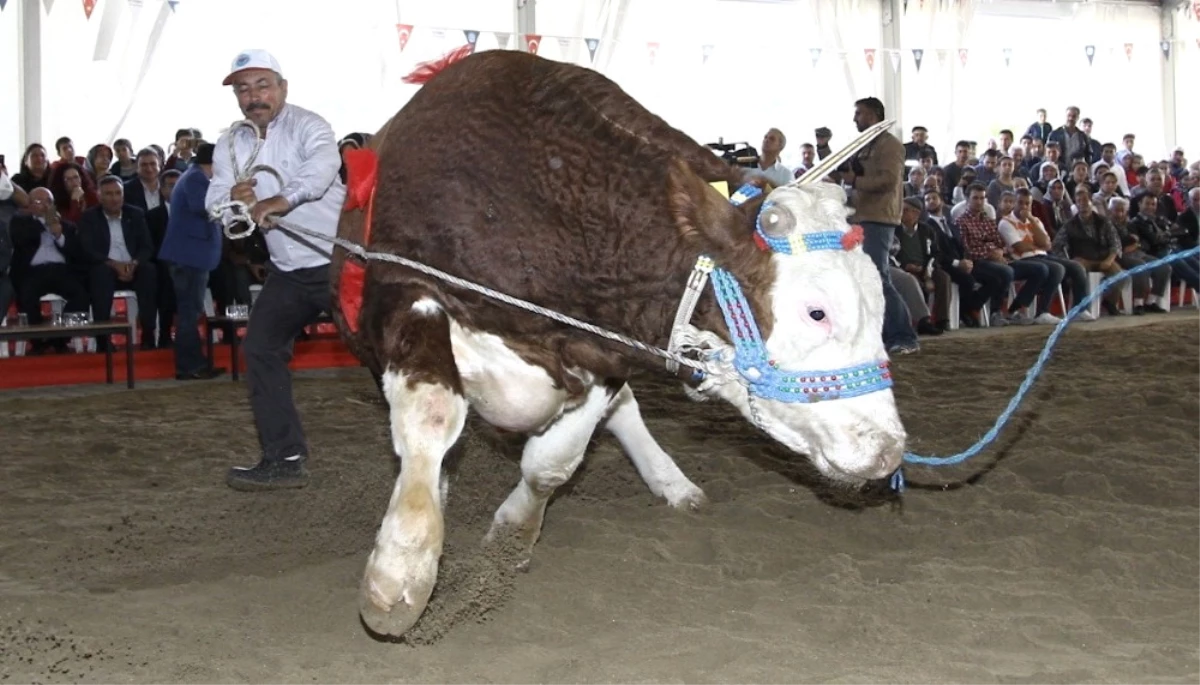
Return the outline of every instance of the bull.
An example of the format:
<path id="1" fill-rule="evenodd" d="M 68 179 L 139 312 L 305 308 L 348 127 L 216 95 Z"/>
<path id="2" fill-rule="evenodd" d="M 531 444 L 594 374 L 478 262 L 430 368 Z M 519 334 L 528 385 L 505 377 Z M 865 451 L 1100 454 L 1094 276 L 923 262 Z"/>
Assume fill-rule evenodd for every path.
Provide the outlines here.
<path id="1" fill-rule="evenodd" d="M 612 81 L 592 70 L 513 51 L 490 51 L 446 60 L 425 71 L 423 87 L 370 141 L 376 165 L 356 172 L 338 234 L 527 301 L 657 346 L 691 351 L 702 371 L 681 370 L 695 398 L 720 398 L 789 450 L 805 455 L 830 479 L 853 484 L 890 476 L 900 465 L 906 438 L 894 401 L 881 332 L 884 304 L 879 273 L 860 247 L 861 230 L 849 226 L 845 192 L 833 183 L 795 184 L 762 192 L 745 184 L 745 170 L 730 165 L 635 102 Z M 401 636 L 419 619 L 434 588 L 444 539 L 445 455 L 461 434 L 469 407 L 499 429 L 527 435 L 515 488 L 495 513 L 488 538 L 514 534 L 531 551 L 540 533 L 549 497 L 575 473 L 598 424 L 612 432 L 652 492 L 673 507 L 697 507 L 705 497 L 648 432 L 627 380 L 637 368 L 663 369 L 662 359 L 397 264 L 361 260 L 339 248 L 333 258 L 334 318 L 348 347 L 375 375 L 389 407 L 391 437 L 401 468 L 360 584 L 360 614 L 367 627 L 382 635 Z M 719 189 L 736 190 L 733 203 Z"/>

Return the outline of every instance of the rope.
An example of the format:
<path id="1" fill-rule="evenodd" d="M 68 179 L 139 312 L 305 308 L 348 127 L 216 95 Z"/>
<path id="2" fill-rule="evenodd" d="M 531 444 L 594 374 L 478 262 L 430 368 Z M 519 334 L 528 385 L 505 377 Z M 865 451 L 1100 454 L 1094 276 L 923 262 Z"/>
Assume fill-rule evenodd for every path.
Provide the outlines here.
<path id="1" fill-rule="evenodd" d="M 925 456 L 909 453 L 904 454 L 904 462 L 932 466 L 946 466 L 958 464 L 979 454 L 998 437 L 1001 431 L 1011 419 L 1046 366 L 1059 339 L 1070 323 L 1093 301 L 1117 283 L 1133 276 L 1182 259 L 1200 255 L 1200 247 L 1196 247 L 1149 262 L 1104 279 L 1096 290 L 1076 304 L 1058 324 L 1048 338 L 1037 360 L 1027 373 L 1017 392 L 989 430 L 974 444 L 962 452 L 947 457 Z"/>

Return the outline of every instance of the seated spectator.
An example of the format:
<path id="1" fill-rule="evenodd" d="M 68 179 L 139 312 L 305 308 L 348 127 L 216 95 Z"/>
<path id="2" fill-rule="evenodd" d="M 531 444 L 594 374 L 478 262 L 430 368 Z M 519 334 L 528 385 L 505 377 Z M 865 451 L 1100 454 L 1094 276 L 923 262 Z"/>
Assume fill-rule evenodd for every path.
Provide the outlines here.
<path id="1" fill-rule="evenodd" d="M 919 166 L 910 168 L 908 175 L 908 180 L 904 185 L 902 190 L 903 196 L 907 197 L 917 195 L 923 190 L 926 176 L 925 170 Z"/>
<path id="2" fill-rule="evenodd" d="M 1014 161 L 1011 157 L 1005 156 L 999 160 L 996 178 L 987 185 L 987 199 L 989 204 L 995 208 L 999 208 L 1000 198 L 1004 192 L 1015 192 L 1014 177 Z"/>
<path id="3" fill-rule="evenodd" d="M 1050 182 L 1059 178 L 1059 169 L 1053 162 L 1044 162 L 1040 165 L 1038 178 L 1034 180 L 1032 184 L 1035 191 L 1035 200 L 1042 200 L 1047 193 Z"/>
<path id="4" fill-rule="evenodd" d="M 15 300 L 15 289 L 13 285 L 11 271 L 14 252 L 9 229 L 7 222 L 0 224 L 0 320 L 5 319 L 12 304 Z M 3 183 L 7 180 L 7 176 L 0 178 L 0 199 L 3 199 Z"/>
<path id="5" fill-rule="evenodd" d="M 1000 156 L 997 150 L 993 149 L 988 149 L 984 154 L 978 166 L 975 167 L 977 182 L 986 185 L 996 178 L 996 170 Z"/>
<path id="6" fill-rule="evenodd" d="M 1121 244 L 1115 228 L 1110 221 L 1092 210 L 1091 190 L 1085 183 L 1077 188 L 1076 200 L 1079 212 L 1065 221 L 1054 236 L 1051 251 L 1058 256 L 1073 259 L 1089 271 L 1099 271 L 1109 278 L 1123 271 L 1116 261 L 1122 251 Z M 1106 311 L 1111 315 L 1117 314 L 1116 300 L 1120 295 L 1120 288 L 1108 289 L 1103 301 Z"/>
<path id="7" fill-rule="evenodd" d="M 1009 255 L 1014 259 L 1028 259 L 1052 263 L 1064 272 L 1058 279 L 1067 287 L 1063 289 L 1072 297 L 1072 302 L 1077 303 L 1086 297 L 1090 290 L 1085 269 L 1078 263 L 1051 253 L 1051 239 L 1040 220 L 1032 214 L 1033 199 L 1029 190 L 1019 190 L 1015 195 L 1015 208 L 999 222 L 999 230 L 1006 244 Z M 1077 317 L 1083 321 L 1093 321 L 1094 317 L 1086 309 Z"/>
<path id="8" fill-rule="evenodd" d="M 1101 178 L 1099 184 L 1099 190 L 1092 197 L 1093 208 L 1102 215 L 1106 215 L 1110 200 L 1115 197 L 1120 197 L 1119 193 L 1118 174 L 1111 171 L 1106 171 Z"/>
<path id="9" fill-rule="evenodd" d="M 84 168 L 93 181 L 93 187 L 98 179 L 108 174 L 113 158 L 113 150 L 107 145 L 103 144 L 99 144 L 94 146 L 89 150 Z"/>
<path id="10" fill-rule="evenodd" d="M 1066 192 L 1069 197 L 1075 197 L 1075 190 L 1081 183 L 1090 185 L 1089 178 L 1089 165 L 1085 162 L 1081 160 L 1072 164 L 1071 175 L 1065 182 L 1065 186 Z"/>
<path id="11" fill-rule="evenodd" d="M 109 172 L 119 178 L 124 182 L 128 182 L 136 177 L 138 170 L 133 147 L 131 142 L 127 139 L 121 138 L 116 141 L 113 146 L 116 156 L 116 160 L 112 165 Z"/>
<path id="12" fill-rule="evenodd" d="M 1055 165 L 1058 170 L 1059 177 L 1065 176 L 1067 172 L 1067 167 L 1066 162 L 1062 157 L 1062 150 L 1058 143 L 1051 141 L 1046 144 L 1045 149 L 1045 154 L 1043 164 L 1049 162 Z"/>
<path id="13" fill-rule="evenodd" d="M 171 347 L 171 335 L 176 311 L 176 296 L 169 265 L 159 257 L 164 241 L 169 219 L 171 195 L 181 174 L 176 168 L 169 168 L 161 174 L 159 183 L 160 205 L 146 213 L 146 221 L 153 245 L 154 262 L 157 275 L 158 338 L 156 347 L 163 348 Z"/>
<path id="14" fill-rule="evenodd" d="M 921 193 L 922 197 L 928 190 L 934 190 L 940 193 L 941 191 L 938 177 L 934 175 L 928 175 L 922 185 Z"/>
<path id="15" fill-rule="evenodd" d="M 941 194 L 935 191 L 926 191 L 925 196 L 926 224 L 935 238 L 932 249 L 935 265 L 933 274 L 937 325 L 943 329 L 948 329 L 952 314 L 949 310 L 952 283 L 958 287 L 960 296 L 959 320 L 964 327 L 979 328 L 982 306 L 996 294 L 993 290 L 996 285 L 979 283 L 971 274 L 975 265 L 966 257 L 959 229 L 944 214 Z"/>
<path id="16" fill-rule="evenodd" d="M 85 260 L 81 247 L 79 231 L 73 223 L 63 221 L 56 211 L 54 197 L 48 189 L 39 187 L 30 192 L 29 213 L 16 215 L 9 226 L 13 247 L 12 275 L 17 294 L 18 310 L 26 315 L 31 326 L 43 323 L 40 298 L 52 292 L 66 299 L 65 312 L 86 312 L 89 304 L 88 294 L 78 270 Z M 33 340 L 32 354 L 40 354 L 52 347 L 64 353 L 67 349 L 67 340 L 61 338 L 53 340 Z"/>
<path id="17" fill-rule="evenodd" d="M 1154 196 L 1156 200 L 1155 205 L 1159 217 L 1169 224 L 1174 223 L 1178 217 L 1178 213 L 1174 204 L 1165 193 L 1164 186 L 1164 174 L 1156 168 L 1145 173 L 1145 186 L 1142 190 L 1135 189 L 1134 194 L 1131 198 L 1133 207 L 1138 207 L 1141 197 L 1148 195 Z"/>
<path id="18" fill-rule="evenodd" d="M 139 209 L 144 213 L 159 206 L 162 201 L 159 186 L 159 177 L 161 169 L 160 155 L 150 147 L 139 152 L 137 156 L 137 177 L 124 183 L 124 191 L 125 203 Z"/>
<path id="19" fill-rule="evenodd" d="M 189 163 L 194 154 L 195 147 L 201 142 L 201 135 L 198 130 L 189 128 L 177 130 L 173 147 L 173 152 L 166 160 L 164 164 L 164 170 L 175 169 L 181 173 L 186 171 Z"/>
<path id="20" fill-rule="evenodd" d="M 1005 245 L 995 221 L 985 214 L 986 188 L 979 183 L 969 187 L 968 209 L 956 222 L 961 234 L 966 254 L 973 264 L 972 276 L 978 281 L 1000 285 L 998 294 L 993 297 L 992 325 L 1043 323 L 1057 323 L 1057 318 L 1049 314 L 1048 310 L 1061 283 L 1062 273 L 1056 269 L 1053 273 L 1048 264 L 1027 260 L 1009 261 L 1005 253 Z M 1023 285 L 1009 305 L 1009 314 L 1006 318 L 1002 313 L 1003 302 L 1013 281 L 1023 281 Z M 1026 310 L 1037 296 L 1038 300 L 1037 314 L 1031 316 Z"/>
<path id="21" fill-rule="evenodd" d="M 90 177 L 80 165 L 69 162 L 58 164 L 52 171 L 50 189 L 55 198 L 56 208 L 61 218 L 77 226 L 85 209 L 99 205 L 99 198 Z"/>
<path id="22" fill-rule="evenodd" d="M 1198 226 L 1198 215 L 1200 215 L 1200 187 L 1193 187 L 1188 192 L 1188 207 L 1179 217 L 1176 223 L 1177 227 L 1178 245 L 1181 250 L 1186 250 L 1194 248 L 1200 243 L 1200 226 Z"/>
<path id="23" fill-rule="evenodd" d="M 64 164 L 71 163 L 77 164 L 81 167 L 86 163 L 86 159 L 82 157 L 76 156 L 72 140 L 68 137 L 60 137 L 56 142 L 55 147 L 60 159 L 55 160 L 51 166 L 51 172 L 57 167 Z"/>
<path id="24" fill-rule="evenodd" d="M 1042 141 L 1038 140 L 1031 141 L 1029 150 L 1025 153 L 1020 170 L 1021 175 L 1025 176 L 1032 183 L 1038 180 L 1041 165 L 1045 162 L 1044 153 L 1044 145 Z"/>
<path id="25" fill-rule="evenodd" d="M 110 175 L 100 180 L 100 206 L 85 210 L 80 228 L 82 246 L 88 260 L 88 275 L 94 321 L 110 321 L 114 292 L 118 289 L 132 289 L 137 296 L 142 350 L 154 349 L 154 335 L 157 311 L 157 277 L 153 257 L 153 244 L 142 210 L 124 203 L 124 187 L 119 178 Z M 109 341 L 105 338 L 98 341 L 102 345 L 108 345 Z"/>
<path id="26" fill-rule="evenodd" d="M 1135 274 L 1131 277 L 1133 306 L 1134 314 L 1155 313 L 1162 313 L 1166 311 L 1159 303 L 1161 298 L 1169 296 L 1168 290 L 1170 286 L 1172 270 L 1170 264 L 1163 264 L 1153 269 Z M 1130 270 L 1156 259 L 1144 251 L 1136 234 L 1131 232 L 1128 223 L 1129 200 L 1121 197 L 1114 197 L 1109 200 L 1108 217 L 1113 224 L 1122 245 L 1122 252 L 1118 259 L 1118 263 L 1123 269 Z"/>
<path id="27" fill-rule="evenodd" d="M 1167 170 L 1169 175 L 1177 179 L 1181 179 L 1187 172 L 1187 162 L 1183 148 L 1177 147 L 1173 150 L 1171 159 Z"/>
<path id="28" fill-rule="evenodd" d="M 9 221 L 18 210 L 28 207 L 29 201 L 28 193 L 10 178 L 8 169 L 4 163 L 0 161 L 0 229 L 6 227 Z"/>
<path id="29" fill-rule="evenodd" d="M 941 188 L 943 189 L 943 201 L 951 205 L 958 201 L 953 198 L 952 192 L 960 185 L 962 175 L 970 168 L 969 163 L 970 148 L 969 141 L 959 140 L 954 147 L 955 159 L 941 168 L 942 174 Z"/>
<path id="30" fill-rule="evenodd" d="M 1045 216 L 1040 218 L 1052 237 L 1056 235 L 1060 228 L 1076 214 L 1070 197 L 1066 194 L 1064 182 L 1058 178 L 1048 183 L 1048 191 L 1042 202 L 1046 210 Z"/>
<path id="31" fill-rule="evenodd" d="M 974 169 L 971 168 L 964 171 L 959 178 L 958 185 L 951 189 L 949 204 L 953 206 L 961 202 L 965 202 L 967 198 L 966 189 L 972 184 L 976 182 L 977 175 Z"/>
<path id="32" fill-rule="evenodd" d="M 1024 168 L 1025 150 L 1023 146 L 1019 145 L 1013 145 L 1008 151 L 1008 156 L 1012 158 L 1014 169 L 1014 176 L 1019 177 L 1024 177 Z"/>
<path id="33" fill-rule="evenodd" d="M 11 178 L 12 182 L 27 193 L 38 187 L 49 188 L 51 172 L 47 157 L 45 148 L 36 142 L 27 147 L 23 156 L 19 172 Z"/>
<path id="34" fill-rule="evenodd" d="M 931 228 L 917 224 L 923 208 L 921 199 L 909 197 L 902 202 L 901 226 L 897 227 L 891 250 L 891 275 L 893 283 L 904 298 L 919 335 L 940 335 L 945 331 L 932 322 L 926 299 L 927 295 L 934 292 L 933 273 L 933 237 Z"/>
<path id="35" fill-rule="evenodd" d="M 1180 236 L 1174 227 L 1163 219 L 1157 208 L 1158 198 L 1148 192 L 1140 197 L 1138 214 L 1129 221 L 1128 233 L 1137 237 L 1144 252 L 1154 258 L 1163 258 L 1179 250 L 1178 244 Z M 1200 258 L 1195 257 L 1176 260 L 1170 264 L 1175 276 L 1182 280 L 1193 290 L 1200 289 Z"/>
<path id="36" fill-rule="evenodd" d="M 1200 187 L 1200 170 L 1196 171 L 1186 171 L 1180 180 L 1171 196 L 1173 202 L 1179 215 L 1188 210 L 1189 205 L 1188 196 L 1191 190 Z"/>

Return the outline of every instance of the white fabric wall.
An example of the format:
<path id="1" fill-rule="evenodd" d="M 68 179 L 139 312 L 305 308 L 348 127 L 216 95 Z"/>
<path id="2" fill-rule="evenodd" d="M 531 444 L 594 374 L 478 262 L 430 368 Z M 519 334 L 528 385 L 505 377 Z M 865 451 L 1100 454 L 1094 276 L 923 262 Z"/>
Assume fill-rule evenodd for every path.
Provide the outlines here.
<path id="1" fill-rule="evenodd" d="M 1182 6 L 1172 15 L 1170 25 L 1174 29 L 1172 53 L 1170 66 L 1175 86 L 1175 141 L 1167 140 L 1167 147 L 1180 146 L 1184 148 L 1190 163 L 1200 158 L 1200 81 L 1200 17 L 1192 16 Z"/>
<path id="2" fill-rule="evenodd" d="M 11 174 L 17 174 L 21 154 L 25 148 L 19 132 L 21 94 L 20 83 L 20 71 L 15 67 L 20 61 L 19 41 L 20 27 L 19 19 L 21 0 L 11 0 L 6 11 L 0 15 L 0 63 L 9 67 L 0 69 L 0 154 L 6 155 L 6 162 Z"/>
<path id="3" fill-rule="evenodd" d="M 341 0 L 182 0 L 162 26 L 160 43 L 138 88 L 138 78 L 156 20 L 162 16 L 163 0 L 145 0 L 139 12 L 122 0 L 100 0 L 89 22 L 76 1 L 59 1 L 43 23 L 44 54 L 41 143 L 69 134 L 80 148 L 118 136 L 131 138 L 136 146 L 169 142 L 176 127 L 198 126 L 210 137 L 240 116 L 230 92 L 219 84 L 234 54 L 249 46 L 275 51 L 291 84 L 290 101 L 322 112 L 340 133 L 375 130 L 418 90 L 398 80 L 414 66 L 464 42 L 462 29 L 480 30 L 478 50 L 497 48 L 495 32 L 516 33 L 515 2 L 497 0 Z M 780 127 L 790 138 L 784 162 L 797 164 L 800 146 L 818 125 L 833 128 L 835 147 L 853 137 L 852 102 L 859 97 L 883 95 L 883 75 L 893 67 L 881 48 L 870 70 L 862 49 L 882 47 L 883 1 L 865 0 L 753 2 L 734 0 L 538 0 L 535 13 L 544 56 L 590 65 L 584 37 L 604 38 L 593 66 L 613 78 L 646 106 L 699 141 L 746 140 L 757 146 L 767 127 Z M 1012 0 L 978 3 L 911 0 L 902 18 L 902 111 L 898 113 L 904 132 L 918 123 L 928 126 L 940 151 L 961 137 L 985 140 L 1002 126 L 1020 130 L 1031 122 L 1035 107 L 1046 106 L 1057 125 L 1067 104 L 1077 104 L 1096 121 L 1096 135 L 1107 141 L 1131 129 L 1139 134 L 1139 147 L 1160 152 L 1169 145 L 1162 131 L 1163 65 L 1157 46 L 1161 33 L 1158 11 L 1149 6 Z M 1188 50 L 1175 49 L 1179 142 L 1200 150 L 1193 121 L 1198 89 L 1187 87 L 1186 73 L 1194 74 L 1200 51 L 1193 38 Z M 0 70 L 0 150 L 13 160 L 24 146 L 17 133 L 20 96 L 15 70 Z M 20 0 L 11 0 L 0 18 L 0 58 L 15 64 Z M 105 22 L 111 29 L 107 61 L 94 61 Z M 417 26 L 404 52 L 399 51 L 396 23 Z M 1099 47 L 1094 66 L 1089 68 L 1081 48 L 1085 36 Z M 911 48 L 927 49 L 920 74 L 915 71 Z M 647 41 L 660 43 L 654 67 L 647 60 Z M 1122 43 L 1136 42 L 1132 63 L 1124 58 Z M 1014 47 L 1012 66 L 1004 67 L 1002 47 Z M 970 49 L 967 67 L 959 63 L 956 48 Z M 702 58 L 703 45 L 715 45 L 707 64 Z M 944 67 L 938 65 L 938 48 L 949 51 Z M 1188 18 L 1181 27 L 1192 32 L 1200 22 Z M 814 69 L 809 50 L 823 50 Z"/>

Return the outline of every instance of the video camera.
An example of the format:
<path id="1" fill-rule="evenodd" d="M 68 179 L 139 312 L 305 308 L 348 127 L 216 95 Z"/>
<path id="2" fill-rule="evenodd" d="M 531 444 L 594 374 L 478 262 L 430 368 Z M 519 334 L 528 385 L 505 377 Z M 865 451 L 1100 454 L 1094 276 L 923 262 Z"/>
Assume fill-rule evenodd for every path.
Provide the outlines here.
<path id="1" fill-rule="evenodd" d="M 708 143 L 707 147 L 713 150 L 723 159 L 733 165 L 748 168 L 755 168 L 759 165 L 760 157 L 758 151 L 747 142 L 725 143 L 723 138 L 719 138 L 717 143 Z"/>

